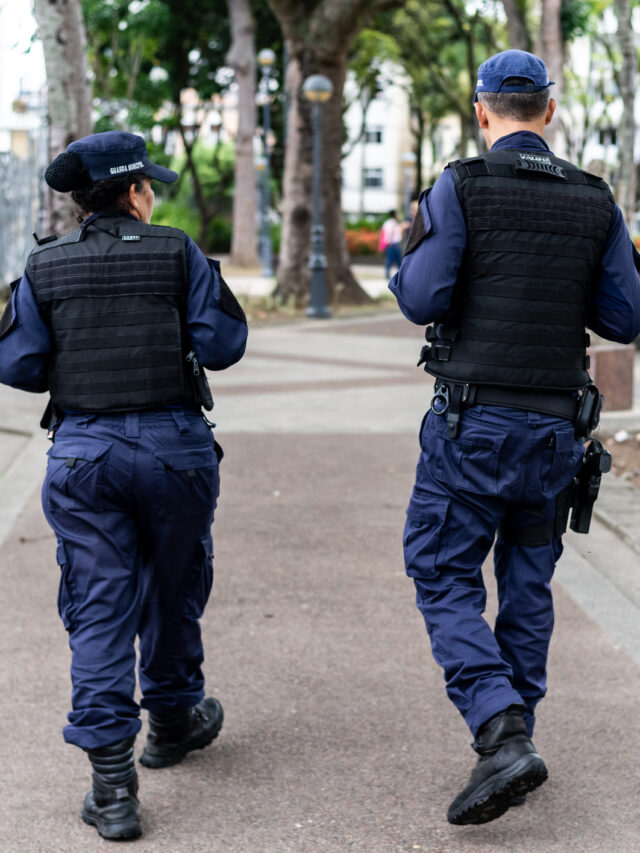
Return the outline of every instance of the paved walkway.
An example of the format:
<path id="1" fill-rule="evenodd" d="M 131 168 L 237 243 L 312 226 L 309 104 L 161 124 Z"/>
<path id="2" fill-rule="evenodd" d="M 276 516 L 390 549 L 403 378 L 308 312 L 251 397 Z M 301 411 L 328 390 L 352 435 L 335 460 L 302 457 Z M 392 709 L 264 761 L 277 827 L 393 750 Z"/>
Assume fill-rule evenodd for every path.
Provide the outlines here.
<path id="1" fill-rule="evenodd" d="M 512 853 L 636 852 L 640 833 L 637 766 L 640 743 L 640 559 L 636 536 L 640 492 L 608 476 L 598 505 L 600 516 L 589 537 L 568 536 L 555 581 L 556 627 L 550 658 L 550 694 L 540 707 L 536 744 L 550 766 L 550 781 L 504 818 L 482 827 L 456 828 L 446 824 L 446 809 L 474 764 L 468 731 L 446 699 L 440 672 L 430 659 L 425 632 L 402 566 L 401 534 L 418 451 L 417 429 L 430 393 L 424 373 L 414 368 L 422 331 L 393 314 L 251 330 L 247 356 L 236 368 L 213 377 L 218 438 L 225 448 L 220 506 L 215 525 L 216 584 L 204 621 L 208 687 L 225 705 L 226 723 L 217 744 L 169 770 L 140 772 L 144 837 L 134 849 L 167 853 L 280 853 L 424 851 L 431 853 Z M 57 581 L 53 540 L 38 503 L 47 442 L 36 427 L 45 400 L 0 387 L 0 595 L 4 605 L 0 614 L 0 734 L 4 767 L 0 779 L 0 852 L 76 853 L 114 849 L 78 819 L 89 778 L 87 757 L 64 744 L 60 735 L 69 695 L 67 641 L 55 609 Z M 496 611 L 491 597 L 488 618 Z"/>

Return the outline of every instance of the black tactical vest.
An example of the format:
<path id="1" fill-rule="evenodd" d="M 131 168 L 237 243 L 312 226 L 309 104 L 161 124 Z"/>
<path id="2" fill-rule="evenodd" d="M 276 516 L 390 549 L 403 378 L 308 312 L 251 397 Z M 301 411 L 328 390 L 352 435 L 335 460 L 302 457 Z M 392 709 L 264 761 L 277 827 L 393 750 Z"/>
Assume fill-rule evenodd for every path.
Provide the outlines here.
<path id="1" fill-rule="evenodd" d="M 31 252 L 26 267 L 41 315 L 52 332 L 52 351 L 49 363 L 49 389 L 53 401 L 59 408 L 94 412 L 135 410 L 175 403 L 194 405 L 194 398 L 186 360 L 184 321 L 188 278 L 184 234 L 177 229 L 150 225 L 128 218 L 101 217 L 60 239 L 40 246 Z"/>
<path id="2" fill-rule="evenodd" d="M 546 152 L 523 152 L 504 150 L 450 163 L 468 232 L 467 245 L 454 292 L 453 306 L 440 323 L 427 329 L 426 370 L 436 377 L 457 382 L 537 389 L 578 389 L 589 383 L 587 353 L 586 314 L 615 203 L 605 182 Z"/>

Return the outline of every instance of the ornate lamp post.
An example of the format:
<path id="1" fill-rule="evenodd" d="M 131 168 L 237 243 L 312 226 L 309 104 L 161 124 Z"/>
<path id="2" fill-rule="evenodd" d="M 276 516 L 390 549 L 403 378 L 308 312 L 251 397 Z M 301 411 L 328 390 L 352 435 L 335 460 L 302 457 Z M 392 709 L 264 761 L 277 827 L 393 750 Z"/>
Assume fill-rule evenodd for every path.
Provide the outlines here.
<path id="1" fill-rule="evenodd" d="M 408 220 L 410 217 L 410 209 L 413 192 L 413 184 L 414 170 L 417 160 L 416 154 L 410 151 L 403 154 L 402 161 L 404 176 L 405 213 Z"/>
<path id="2" fill-rule="evenodd" d="M 310 302 L 306 312 L 307 316 L 318 318 L 327 318 L 332 315 L 327 303 L 326 282 L 327 262 L 324 249 L 324 227 L 322 223 L 322 177 L 321 146 L 321 105 L 332 97 L 333 87 L 329 79 L 321 75 L 312 75 L 305 80 L 302 88 L 305 97 L 312 105 L 313 157 L 313 212 L 311 234 L 311 254 L 309 264 L 311 273 Z"/>
<path id="3" fill-rule="evenodd" d="M 260 83 L 263 91 L 263 146 L 265 165 L 261 176 L 263 181 L 261 197 L 262 201 L 259 246 L 259 252 L 262 262 L 262 274 L 266 277 L 273 277 L 272 258 L 272 249 L 269 214 L 270 204 L 270 162 L 269 139 L 271 131 L 270 122 L 270 105 L 269 82 L 272 68 L 276 60 L 276 55 L 273 50 L 266 48 L 259 52 L 257 59 L 262 71 L 262 75 Z"/>

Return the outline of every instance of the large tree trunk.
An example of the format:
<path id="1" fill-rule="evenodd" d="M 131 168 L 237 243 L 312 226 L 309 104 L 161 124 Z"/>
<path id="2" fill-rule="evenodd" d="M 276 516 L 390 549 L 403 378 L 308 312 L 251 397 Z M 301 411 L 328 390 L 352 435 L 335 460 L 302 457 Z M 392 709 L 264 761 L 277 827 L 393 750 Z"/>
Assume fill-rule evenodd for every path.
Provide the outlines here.
<path id="1" fill-rule="evenodd" d="M 615 0 L 614 5 L 618 23 L 618 42 L 623 58 L 623 62 L 620 77 L 620 90 L 623 103 L 623 112 L 620 137 L 618 144 L 619 158 L 618 162 L 619 172 L 616 188 L 617 198 L 629 227 L 631 224 L 635 208 L 636 172 L 634 159 L 635 123 L 634 111 L 635 103 L 635 85 L 638 56 L 634 43 L 634 36 L 632 25 L 631 0 Z"/>
<path id="2" fill-rule="evenodd" d="M 362 289 L 351 272 L 345 236 L 341 199 L 341 168 L 343 135 L 342 92 L 346 71 L 346 54 L 324 55 L 321 63 L 309 54 L 300 43 L 296 45 L 289 43 L 289 61 L 286 84 L 290 102 L 283 194 L 283 226 L 276 296 L 284 300 L 293 296 L 299 308 L 307 302 L 310 274 L 307 265 L 309 260 L 312 217 L 312 181 L 313 177 L 311 107 L 302 94 L 302 83 L 311 73 L 321 73 L 330 79 L 334 89 L 333 97 L 321 106 L 322 124 L 322 193 L 325 240 L 327 296 L 329 303 L 340 300 L 354 305 L 372 301 Z"/>
<path id="3" fill-rule="evenodd" d="M 322 106 L 322 140 L 323 214 L 327 263 L 328 300 L 357 304 L 371 301 L 351 272 L 345 238 L 341 199 L 341 153 L 343 141 L 343 89 L 349 44 L 368 16 L 378 10 L 402 5 L 405 0 L 308 0 L 304 4 L 294 0 L 268 0 L 282 28 L 289 54 L 285 88 L 290 98 L 285 159 L 282 237 L 276 296 L 282 299 L 294 297 L 297 305 L 302 306 L 308 299 L 310 274 L 307 265 L 309 260 L 312 198 L 312 140 L 310 104 L 303 98 L 301 86 L 308 75 L 319 73 L 331 79 L 334 89 L 332 98 Z"/>
<path id="4" fill-rule="evenodd" d="M 532 45 L 530 36 L 526 21 L 526 0 L 503 0 L 503 5 L 507 18 L 507 27 L 509 39 L 509 47 L 512 49 L 519 49 L 527 51 L 531 51 Z"/>
<path id="5" fill-rule="evenodd" d="M 92 96 L 88 78 L 88 68 L 86 56 L 86 37 L 80 4 L 79 0 L 34 0 L 34 12 L 44 50 L 48 95 L 49 151 L 52 160 L 72 141 L 90 134 L 92 130 L 91 107 Z M 47 216 L 49 229 L 60 235 L 76 227 L 76 209 L 69 195 L 49 191 L 47 201 Z"/>
<path id="6" fill-rule="evenodd" d="M 564 85 L 564 67 L 566 56 L 566 44 L 563 38 L 561 23 L 561 14 L 562 0 L 542 0 L 542 8 L 540 26 L 535 53 L 543 59 L 547 67 L 549 79 L 555 81 L 555 86 L 551 89 L 552 97 L 562 106 L 562 97 Z M 554 151 L 555 143 L 562 130 L 561 112 L 558 112 L 544 134 L 550 147 Z"/>
<path id="7" fill-rule="evenodd" d="M 226 63 L 234 70 L 238 91 L 238 126 L 235 144 L 235 188 L 233 206 L 233 220 L 231 262 L 237 266 L 250 267 L 257 265 L 256 200 L 253 142 L 255 131 L 255 102 L 256 74 L 254 24 L 248 0 L 227 0 L 232 36 L 232 45 L 226 56 Z"/>

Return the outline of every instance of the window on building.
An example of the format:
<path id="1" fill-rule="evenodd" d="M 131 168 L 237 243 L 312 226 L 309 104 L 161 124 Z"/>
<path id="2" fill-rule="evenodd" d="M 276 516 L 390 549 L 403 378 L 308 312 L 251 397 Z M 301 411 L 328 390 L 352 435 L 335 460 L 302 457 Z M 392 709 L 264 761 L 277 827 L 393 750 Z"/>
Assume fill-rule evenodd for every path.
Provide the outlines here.
<path id="1" fill-rule="evenodd" d="M 364 183 L 365 187 L 375 187 L 379 188 L 383 187 L 383 169 L 379 168 L 370 168 L 364 170 Z"/>
<path id="2" fill-rule="evenodd" d="M 607 128 L 603 128 L 599 130 L 599 141 L 600 145 L 607 146 L 615 146 L 617 143 L 617 135 L 616 128 L 611 127 Z"/>
<path id="3" fill-rule="evenodd" d="M 379 126 L 370 126 L 365 129 L 365 142 L 371 144 L 381 144 L 383 140 L 383 127 Z"/>

